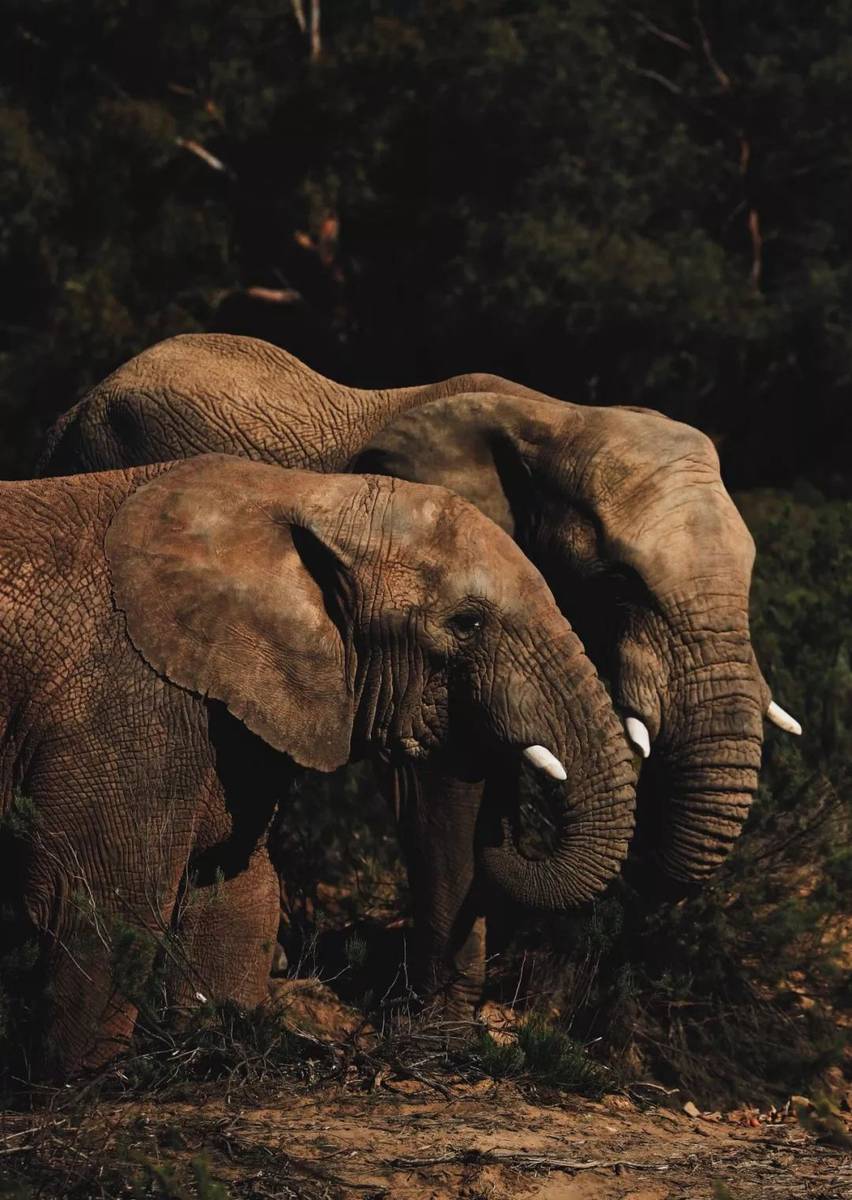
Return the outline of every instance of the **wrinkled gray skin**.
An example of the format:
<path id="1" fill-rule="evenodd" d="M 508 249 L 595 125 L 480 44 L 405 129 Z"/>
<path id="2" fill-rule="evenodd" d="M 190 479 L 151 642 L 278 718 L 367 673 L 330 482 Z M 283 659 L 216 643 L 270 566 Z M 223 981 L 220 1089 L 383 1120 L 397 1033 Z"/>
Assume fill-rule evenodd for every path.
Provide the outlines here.
<path id="1" fill-rule="evenodd" d="M 530 863 L 503 834 L 499 810 L 478 832 L 485 871 L 514 898 L 556 908 L 594 895 L 619 868 L 633 827 L 633 771 L 623 736 L 602 684 L 539 574 L 507 536 L 456 494 L 378 476 L 326 476 L 212 454 L 176 464 L 0 486 L 0 814 L 8 813 L 17 792 L 32 799 L 35 818 L 24 839 L 2 847 L 1 887 L 17 909 L 16 936 L 37 938 L 52 998 L 37 1045 L 46 1066 L 65 1073 L 104 1062 L 125 1045 L 136 1015 L 115 965 L 121 924 L 162 941 L 169 930 L 179 933 L 169 974 L 174 1004 L 191 1006 L 201 996 L 253 1005 L 265 997 L 277 919 L 277 881 L 265 845 L 272 812 L 299 766 L 328 771 L 365 754 L 423 772 L 423 827 L 454 820 L 453 779 L 478 780 L 495 760 L 510 772 L 529 744 L 545 744 L 563 761 L 577 784 L 565 799 L 563 830 L 550 858 Z M 474 828 L 463 851 L 453 844 L 420 884 L 420 917 L 431 970 L 441 976 L 457 948 L 477 943 L 471 889 Z M 154 951 L 138 942 L 133 973 L 142 982 Z"/>
<path id="2" fill-rule="evenodd" d="M 541 571 L 611 685 L 618 709 L 641 718 L 650 732 L 654 752 L 643 770 L 639 831 L 659 861 L 660 877 L 678 885 L 703 880 L 719 865 L 742 826 L 757 780 L 768 691 L 753 657 L 748 630 L 748 598 L 754 550 L 750 536 L 721 483 L 715 449 L 702 433 L 646 410 L 589 408 L 558 402 L 495 376 L 471 374 L 421 388 L 363 392 L 327 381 L 282 351 L 251 339 L 199 334 L 162 343 L 120 368 L 59 422 L 41 465 L 52 472 L 118 465 L 212 448 L 329 470 L 343 465 L 443 484 L 468 498 L 515 538 Z"/>
<path id="3" fill-rule="evenodd" d="M 355 389 L 326 379 L 283 350 L 261 340 L 226 334 L 197 334 L 174 337 L 152 347 L 125 363 L 57 421 L 36 467 L 36 474 L 60 475 L 138 465 L 208 452 L 236 453 L 252 459 L 325 472 L 342 471 L 378 431 L 399 414 L 441 398 L 470 392 L 510 390 L 536 399 L 538 394 L 488 375 L 471 374 L 420 387 L 374 390 Z"/>

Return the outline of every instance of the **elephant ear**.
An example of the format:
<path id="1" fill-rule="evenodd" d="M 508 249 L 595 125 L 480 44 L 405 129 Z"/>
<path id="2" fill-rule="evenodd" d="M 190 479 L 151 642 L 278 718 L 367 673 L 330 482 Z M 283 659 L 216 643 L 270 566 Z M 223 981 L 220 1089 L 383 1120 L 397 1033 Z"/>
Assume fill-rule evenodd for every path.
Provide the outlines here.
<path id="1" fill-rule="evenodd" d="M 133 492 L 114 516 L 105 540 L 117 608 L 124 613 L 130 640 L 150 665 L 174 683 L 220 701 L 256 735 L 303 766 L 330 772 L 349 759 L 354 710 L 347 649 L 332 614 L 345 586 L 345 571 L 334 551 L 313 528 L 319 488 L 352 490 L 353 477 L 329 478 L 221 455 L 206 455 L 177 464 Z M 324 494 L 321 506 L 334 509 L 337 497 Z"/>

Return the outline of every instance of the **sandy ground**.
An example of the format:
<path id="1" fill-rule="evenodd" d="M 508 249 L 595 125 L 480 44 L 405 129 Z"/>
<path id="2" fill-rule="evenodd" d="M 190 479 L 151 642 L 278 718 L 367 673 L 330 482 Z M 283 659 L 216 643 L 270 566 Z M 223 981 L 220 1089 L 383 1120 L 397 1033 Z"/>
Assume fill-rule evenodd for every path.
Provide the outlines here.
<path id="1" fill-rule="evenodd" d="M 396 1200 L 497 1200 L 518 1196 L 534 1200 L 723 1200 L 850 1200 L 852 1196 L 852 1152 L 822 1145 L 796 1122 L 750 1127 L 747 1115 L 709 1119 L 661 1109 L 644 1109 L 621 1094 L 596 1102 L 568 1097 L 548 1106 L 511 1085 L 486 1083 L 449 1086 L 447 1098 L 415 1082 L 380 1084 L 372 1093 L 348 1094 L 338 1088 L 282 1090 L 273 1105 L 253 1106 L 221 1100 L 193 1104 L 103 1103 L 73 1130 L 56 1127 L 35 1140 L 45 1152 L 44 1138 L 54 1137 L 58 1148 L 72 1132 L 73 1153 L 79 1157 L 95 1147 L 108 1161 L 111 1147 L 128 1162 L 128 1179 L 141 1158 L 174 1168 L 201 1154 L 232 1197 L 299 1197 L 308 1200 L 392 1197 Z M 5 1121 L 0 1150 L 0 1196 L 16 1157 L 21 1168 L 28 1153 L 15 1130 L 30 1129 L 39 1121 L 19 1114 Z M 154 1190 L 138 1194 L 172 1195 Z"/>
<path id="2" fill-rule="evenodd" d="M 287 1149 L 307 1164 L 331 1172 L 340 1182 L 343 1195 L 375 1193 L 420 1200 L 534 1197 L 543 1200 L 661 1200 L 713 1194 L 713 1181 L 721 1181 L 742 1197 L 852 1198 L 852 1155 L 817 1146 L 813 1139 L 795 1129 L 755 1130 L 665 1113 L 642 1113 L 589 1102 L 549 1108 L 532 1105 L 513 1089 L 489 1087 L 473 1097 L 436 1100 L 428 1095 L 386 1094 L 337 1102 L 305 1097 L 288 1111 L 250 1111 L 228 1121 L 226 1137 L 275 1154 Z"/>

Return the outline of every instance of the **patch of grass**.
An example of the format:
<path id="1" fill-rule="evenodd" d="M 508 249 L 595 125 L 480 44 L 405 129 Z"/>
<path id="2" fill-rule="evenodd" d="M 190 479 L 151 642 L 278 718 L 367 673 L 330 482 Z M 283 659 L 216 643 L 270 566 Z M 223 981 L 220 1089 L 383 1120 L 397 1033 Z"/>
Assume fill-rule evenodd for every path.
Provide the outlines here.
<path id="1" fill-rule="evenodd" d="M 131 1183 L 131 1194 L 135 1200 L 148 1200 L 149 1196 L 161 1200 L 231 1200 L 231 1193 L 224 1185 L 213 1178 L 209 1164 L 203 1156 L 191 1159 L 189 1169 L 191 1184 L 182 1183 L 175 1168 L 148 1161 L 142 1163 L 142 1169 Z"/>
<path id="2" fill-rule="evenodd" d="M 519 1079 L 524 1071 L 526 1060 L 524 1052 L 516 1042 L 498 1042 L 490 1033 L 483 1033 L 472 1049 L 477 1064 L 487 1076 L 497 1079 Z"/>
<path id="3" fill-rule="evenodd" d="M 604 1067 L 590 1058 L 585 1046 L 571 1038 L 563 1029 L 538 1015 L 532 1015 L 517 1028 L 515 1041 L 509 1043 L 499 1042 L 488 1033 L 483 1034 L 472 1050 L 476 1061 L 486 1075 L 498 1078 L 528 1081 L 591 1097 L 599 1097 L 614 1085 L 614 1076 Z"/>
<path id="4" fill-rule="evenodd" d="M 852 1151 L 852 1140 L 837 1109 L 826 1096 L 817 1096 L 812 1103 L 800 1103 L 795 1106 L 796 1116 L 802 1127 L 815 1136 L 818 1141 L 841 1150 Z"/>
<path id="5" fill-rule="evenodd" d="M 518 1044 L 525 1056 L 526 1070 L 534 1080 L 562 1089 L 590 1096 L 600 1096 L 613 1084 L 613 1075 L 589 1057 L 585 1046 L 571 1038 L 563 1029 L 538 1017 L 532 1017 L 518 1029 Z"/>

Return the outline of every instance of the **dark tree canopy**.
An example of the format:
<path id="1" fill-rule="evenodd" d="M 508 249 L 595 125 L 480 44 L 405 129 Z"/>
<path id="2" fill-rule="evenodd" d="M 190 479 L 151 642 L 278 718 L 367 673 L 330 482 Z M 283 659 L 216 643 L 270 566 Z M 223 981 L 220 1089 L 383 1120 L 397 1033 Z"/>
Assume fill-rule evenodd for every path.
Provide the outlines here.
<path id="1" fill-rule="evenodd" d="M 235 5 L 216 0 L 92 0 L 87 4 L 7 0 L 0 58 L 0 405 L 3 473 L 26 474 L 44 424 L 118 363 L 160 337 L 210 327 L 267 336 L 319 369 L 352 382 L 406 384 L 467 369 L 494 370 L 561 396 L 587 402 L 646 404 L 698 424 L 718 439 L 732 484 L 784 483 L 804 474 L 836 494 L 849 490 L 850 210 L 852 203 L 852 4 L 750 6 L 649 0 L 637 9 L 603 0 L 564 4 L 530 0 L 323 0 L 321 54 L 312 56 L 291 4 L 270 0 Z"/>

